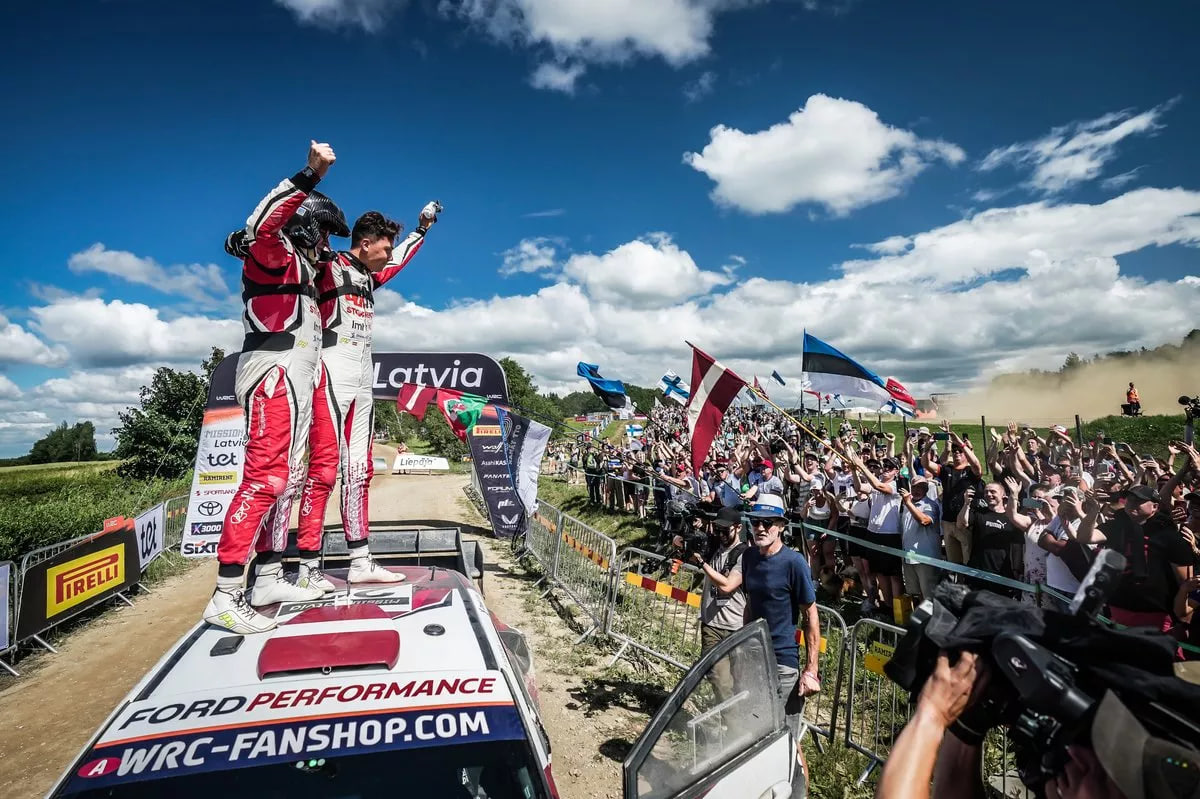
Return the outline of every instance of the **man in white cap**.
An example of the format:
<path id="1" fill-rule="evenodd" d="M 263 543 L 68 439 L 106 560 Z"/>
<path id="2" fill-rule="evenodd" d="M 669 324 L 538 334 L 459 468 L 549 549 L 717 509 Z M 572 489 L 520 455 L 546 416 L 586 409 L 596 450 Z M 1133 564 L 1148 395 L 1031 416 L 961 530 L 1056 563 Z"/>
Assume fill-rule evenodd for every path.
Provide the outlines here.
<path id="1" fill-rule="evenodd" d="M 779 700 L 783 704 L 788 725 L 797 739 L 797 755 L 807 781 L 808 772 L 799 743 L 801 717 L 805 697 L 821 690 L 818 669 L 820 630 L 814 585 L 807 561 L 799 552 L 784 545 L 781 536 L 787 525 L 785 506 L 780 496 L 764 493 L 756 496 L 750 512 L 753 545 L 742 555 L 742 584 L 747 598 L 745 623 L 763 618 L 770 629 L 779 677 Z M 800 672 L 799 649 L 795 634 L 802 617 L 806 656 L 804 671 Z"/>

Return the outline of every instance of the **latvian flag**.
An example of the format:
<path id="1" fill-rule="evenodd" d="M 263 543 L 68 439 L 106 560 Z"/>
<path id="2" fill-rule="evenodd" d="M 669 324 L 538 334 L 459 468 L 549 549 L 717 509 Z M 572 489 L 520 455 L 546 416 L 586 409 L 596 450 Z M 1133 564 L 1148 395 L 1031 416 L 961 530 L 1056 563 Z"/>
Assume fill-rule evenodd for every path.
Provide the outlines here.
<path id="1" fill-rule="evenodd" d="M 877 402 L 882 406 L 892 399 L 883 379 L 827 343 L 805 332 L 804 337 L 803 368 L 812 387 L 822 393 L 839 394 L 845 397 L 856 397 Z"/>
<path id="2" fill-rule="evenodd" d="M 765 399 L 769 399 L 768 395 L 755 374 L 753 381 L 753 390 Z"/>
<path id="3" fill-rule="evenodd" d="M 720 426 L 725 412 L 734 399 L 747 384 L 743 379 L 688 342 L 693 350 L 692 389 L 687 408 L 689 434 L 691 445 L 693 474 L 698 475 Z"/>

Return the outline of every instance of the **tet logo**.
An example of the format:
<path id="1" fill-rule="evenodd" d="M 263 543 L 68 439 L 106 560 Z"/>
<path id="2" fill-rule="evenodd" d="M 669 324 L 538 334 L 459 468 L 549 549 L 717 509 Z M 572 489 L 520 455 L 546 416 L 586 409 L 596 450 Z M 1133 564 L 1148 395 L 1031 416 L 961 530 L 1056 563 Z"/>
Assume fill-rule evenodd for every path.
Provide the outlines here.
<path id="1" fill-rule="evenodd" d="M 90 599 L 113 587 L 122 585 L 125 581 L 124 544 L 119 544 L 48 569 L 46 588 L 46 617 L 50 618 Z"/>

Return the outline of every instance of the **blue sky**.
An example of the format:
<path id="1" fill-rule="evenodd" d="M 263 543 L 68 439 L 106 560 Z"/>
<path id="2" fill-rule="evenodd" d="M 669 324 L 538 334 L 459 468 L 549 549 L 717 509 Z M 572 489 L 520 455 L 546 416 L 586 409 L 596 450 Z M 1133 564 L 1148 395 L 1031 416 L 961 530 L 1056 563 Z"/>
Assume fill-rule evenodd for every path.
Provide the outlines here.
<path id="1" fill-rule="evenodd" d="M 25 251 L 8 255 L 0 340 L 0 455 L 21 453 L 54 422 L 91 417 L 105 431 L 158 364 L 195 368 L 210 346 L 239 346 L 238 266 L 219 247 L 267 189 L 302 165 L 310 137 L 331 142 L 339 157 L 323 187 L 351 216 L 376 207 L 412 225 L 422 204 L 437 197 L 447 209 L 422 252 L 379 302 L 379 348 L 482 351 L 521 359 L 546 388 L 574 389 L 576 360 L 598 362 L 605 374 L 649 385 L 667 368 L 688 374 L 687 337 L 745 372 L 799 374 L 799 333 L 805 327 L 919 393 L 964 387 L 998 369 L 1056 366 L 1069 349 L 1086 354 L 1177 339 L 1200 320 L 1200 215 L 1200 56 L 1189 39 L 1200 21 L 1194 6 L 1175 4 L 1004 4 L 711 0 L 294 0 L 184 4 L 113 0 L 96 3 L 49 2 L 12 9 L 0 80 L 6 106 L 3 214 Z"/>

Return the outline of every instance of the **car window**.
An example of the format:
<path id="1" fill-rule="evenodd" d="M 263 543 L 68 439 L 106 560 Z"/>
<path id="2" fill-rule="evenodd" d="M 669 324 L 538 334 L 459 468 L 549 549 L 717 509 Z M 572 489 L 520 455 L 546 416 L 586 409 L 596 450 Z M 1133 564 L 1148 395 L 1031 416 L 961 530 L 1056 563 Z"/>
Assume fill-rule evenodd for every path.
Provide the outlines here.
<path id="1" fill-rule="evenodd" d="M 305 759 L 250 768 L 190 774 L 173 779 L 133 782 L 82 792 L 57 794 L 80 799 L 162 799 L 213 799 L 217 797 L 253 796 L 257 799 L 394 799 L 399 796 L 442 797 L 449 799 L 549 799 L 542 787 L 542 777 L 524 741 L 496 741 L 483 743 L 380 752 L 355 756 Z"/>
<path id="2" fill-rule="evenodd" d="M 774 696 L 775 675 L 770 671 L 774 662 L 767 650 L 769 639 L 764 635 L 749 635 L 693 676 L 691 672 L 684 680 L 692 685 L 673 710 L 668 721 L 653 743 L 644 761 L 637 765 L 635 796 L 641 799 L 672 796 L 717 770 L 777 731 L 783 723 Z"/>

